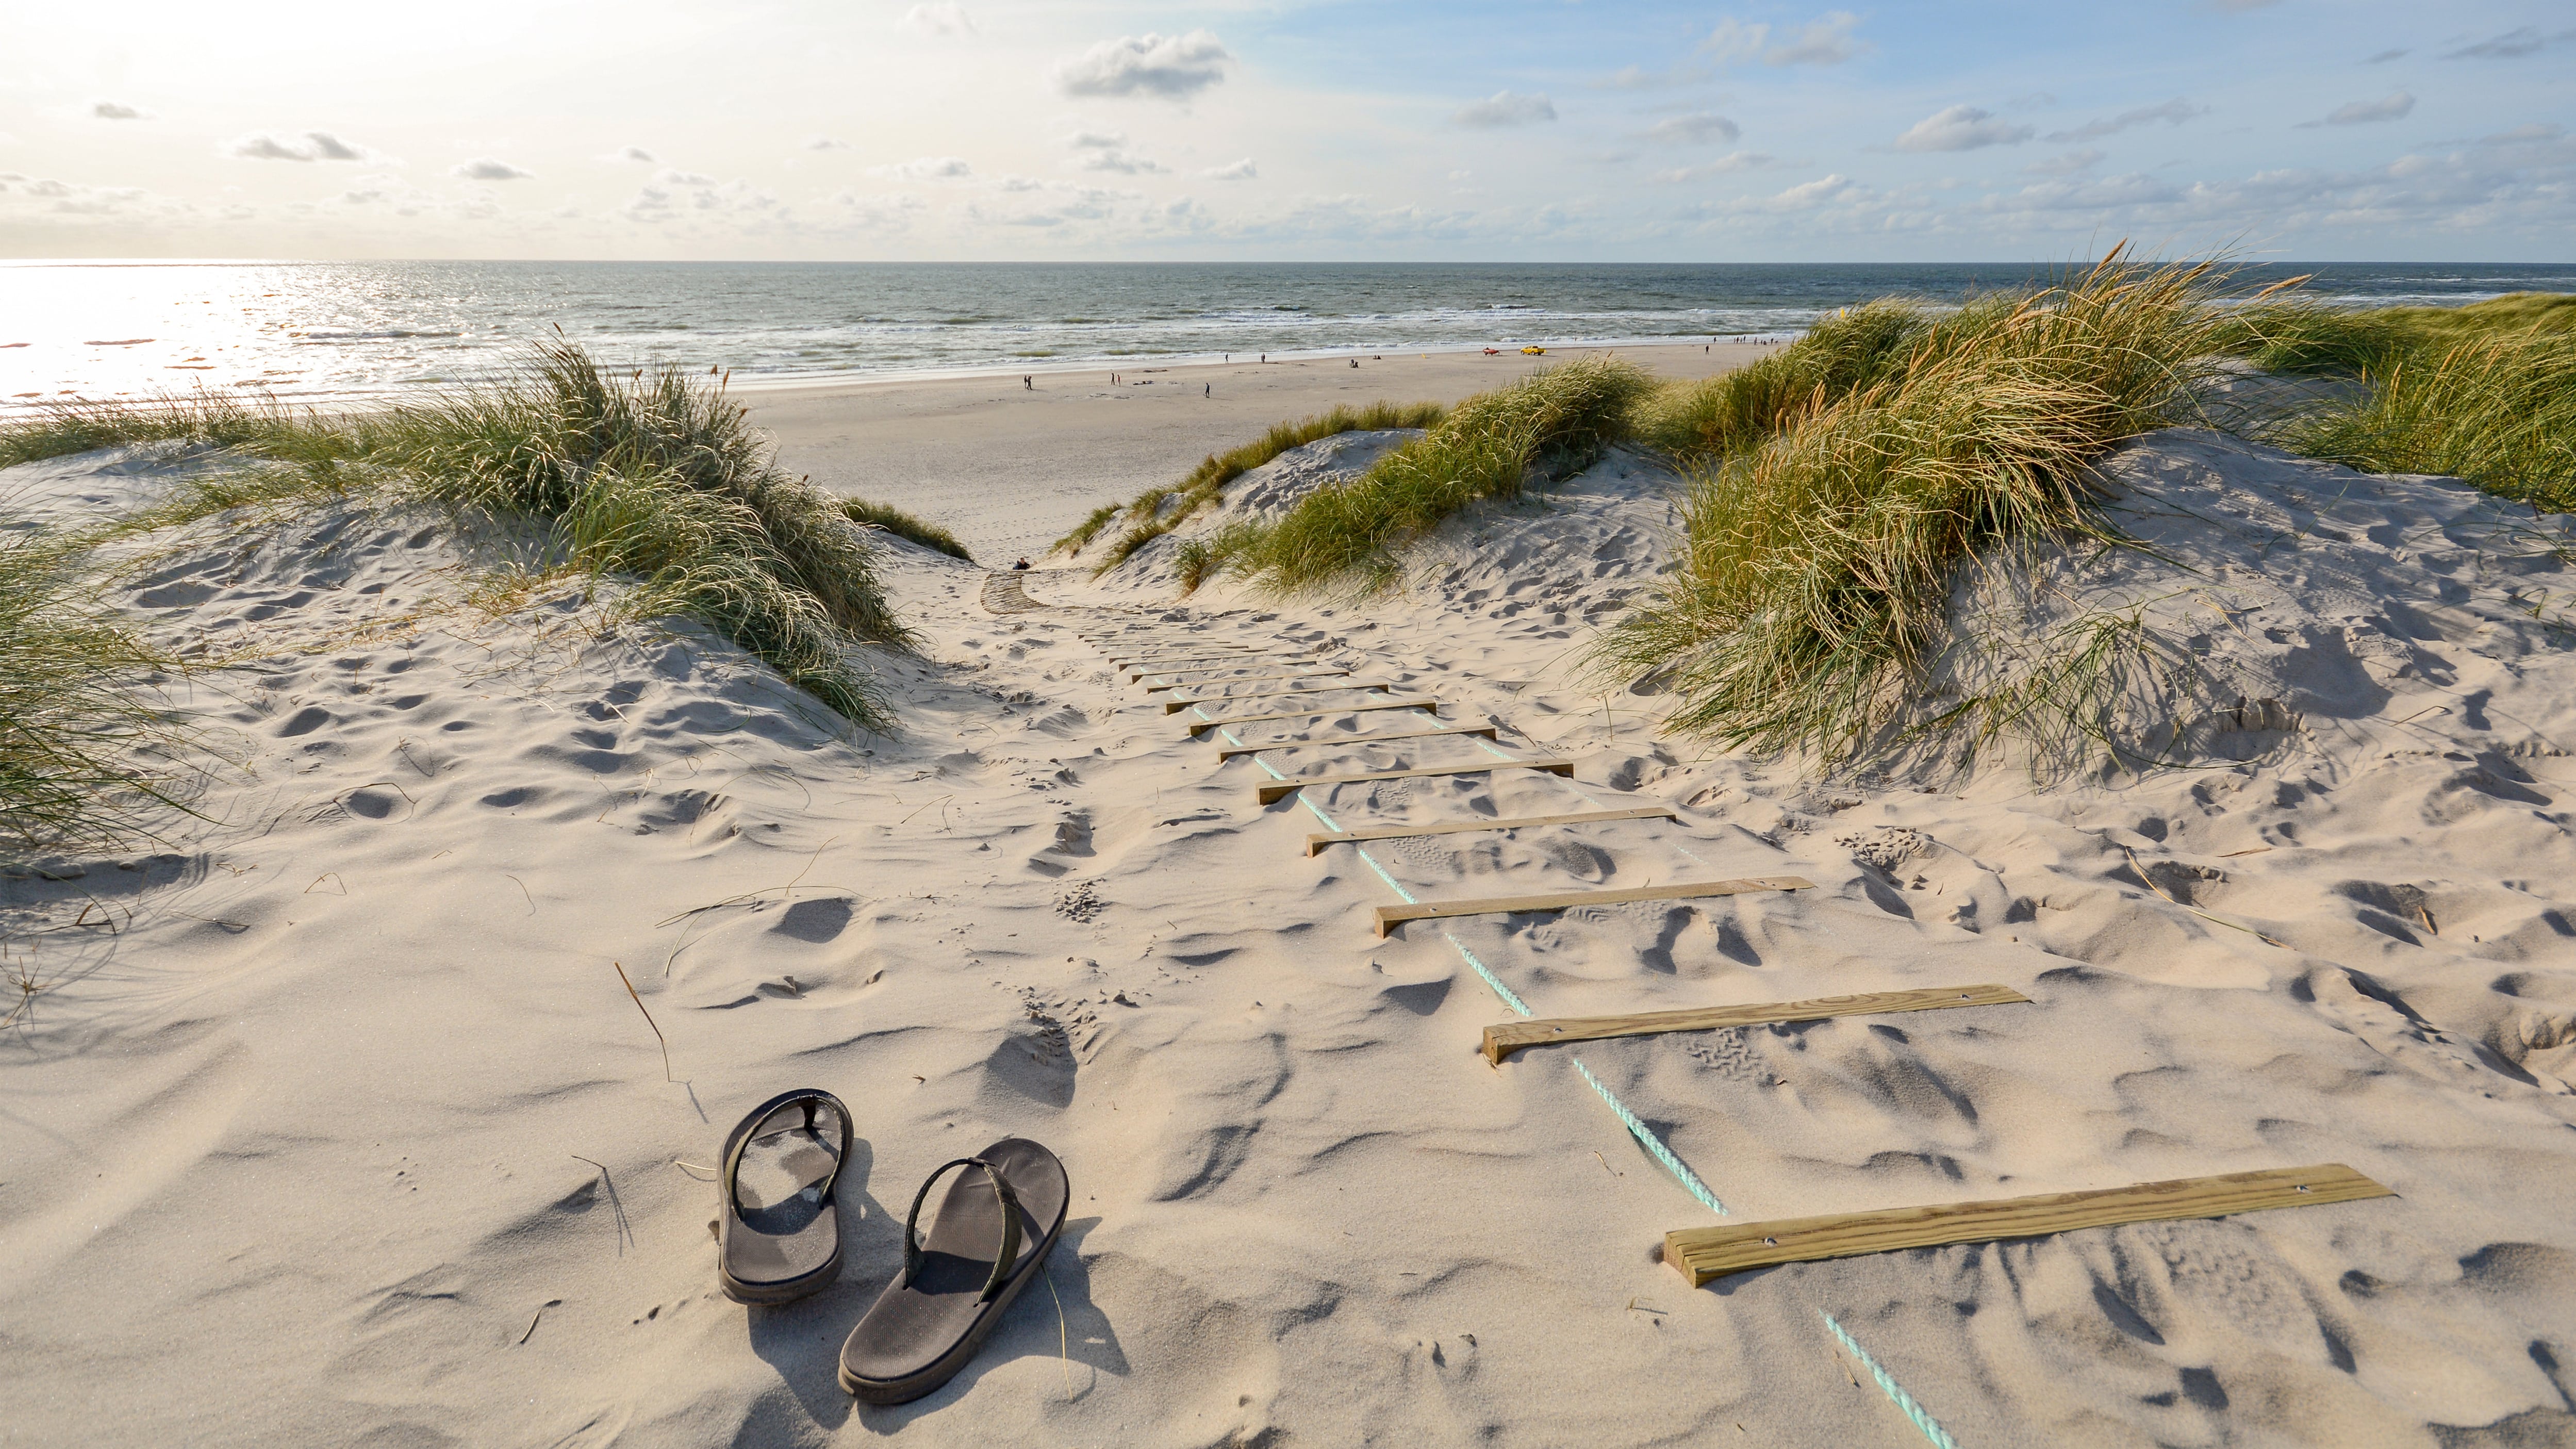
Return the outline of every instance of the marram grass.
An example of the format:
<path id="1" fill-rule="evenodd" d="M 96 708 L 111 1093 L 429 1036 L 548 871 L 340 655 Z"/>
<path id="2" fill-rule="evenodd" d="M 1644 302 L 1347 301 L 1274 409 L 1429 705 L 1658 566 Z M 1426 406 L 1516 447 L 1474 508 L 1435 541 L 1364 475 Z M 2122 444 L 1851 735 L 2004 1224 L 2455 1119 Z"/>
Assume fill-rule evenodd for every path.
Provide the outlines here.
<path id="1" fill-rule="evenodd" d="M 857 660 L 858 641 L 909 648 L 914 635 L 894 617 L 875 575 L 872 552 L 837 500 L 776 468 L 773 449 L 721 387 L 674 368 L 606 375 L 579 346 L 546 344 L 506 381 L 380 412 L 331 417 L 201 396 L 134 406 L 60 406 L 0 427 L 0 459 L 17 462 L 112 444 L 210 445 L 230 449 L 236 465 L 199 478 L 125 525 L 128 533 L 250 504 L 290 509 L 315 496 L 373 489 L 539 520 L 550 527 L 559 558 L 578 569 L 636 577 L 646 598 L 706 622 L 838 711 L 871 728 L 887 724 L 872 676 Z"/>
<path id="2" fill-rule="evenodd" d="M 838 501 L 843 516 L 864 527 L 876 528 L 967 563 L 975 562 L 969 550 L 951 531 L 886 504 L 845 497 Z"/>
<path id="3" fill-rule="evenodd" d="M 1472 502 L 1517 499 L 1530 476 L 1565 477 L 1590 464 L 1606 447 L 1630 434 L 1632 409 L 1653 385 L 1644 371 L 1612 358 L 1587 358 L 1542 371 L 1510 386 L 1468 398 L 1419 437 L 1381 456 L 1360 479 L 1317 489 L 1275 522 L 1238 532 L 1224 540 L 1225 556 L 1212 562 L 1273 593 L 1350 586 L 1367 593 L 1390 586 L 1400 574 L 1402 551 Z"/>
<path id="4" fill-rule="evenodd" d="M 1178 484 L 1151 486 L 1125 505 L 1103 505 L 1053 547 L 1075 556 L 1106 528 L 1123 518 L 1127 524 L 1094 567 L 1095 576 L 1113 568 L 1146 544 L 1178 527 L 1197 512 L 1220 501 L 1227 484 L 1291 449 L 1345 432 L 1428 428 L 1448 411 L 1438 403 L 1398 404 L 1381 400 L 1356 409 L 1339 405 L 1320 415 L 1272 425 L 1262 436 L 1226 452 L 1208 456 Z"/>
<path id="5" fill-rule="evenodd" d="M 0 536 L 0 845 L 15 849 L 105 845 L 135 832 L 141 813 L 153 804 L 173 805 L 182 733 L 164 707 L 159 690 L 177 664 L 98 603 L 82 540 L 14 532 Z"/>
<path id="6" fill-rule="evenodd" d="M 2356 398 L 2324 406 L 2288 420 L 2273 438 L 2296 451 L 2375 473 L 2432 473 L 2459 477 L 2493 493 L 2551 511 L 2576 511 L 2576 333 L 2526 327 L 2469 334 L 2448 344 L 2409 348 L 2364 375 L 2366 387 Z"/>
<path id="7" fill-rule="evenodd" d="M 1811 380 L 1804 398 L 1772 412 L 1775 430 L 1700 427 L 1691 435 L 1723 451 L 1689 486 L 1679 567 L 1657 593 L 1605 632 L 1591 656 L 1595 669 L 1621 680 L 1652 675 L 1678 701 L 1666 728 L 1768 752 L 1807 752 L 1827 762 L 1886 746 L 1912 728 L 2017 733 L 2035 705 L 2026 687 L 1944 705 L 1936 717 L 1924 695 L 1927 657 L 1947 635 L 1952 584 L 1960 568 L 2018 540 L 2111 540 L 2093 502 L 2089 467 L 2111 445 L 2187 414 L 2215 347 L 2214 276 L 2207 266 L 2135 264 L 2113 256 L 2061 285 L 1876 332 L 1864 366 L 1794 360 L 1779 372 Z"/>

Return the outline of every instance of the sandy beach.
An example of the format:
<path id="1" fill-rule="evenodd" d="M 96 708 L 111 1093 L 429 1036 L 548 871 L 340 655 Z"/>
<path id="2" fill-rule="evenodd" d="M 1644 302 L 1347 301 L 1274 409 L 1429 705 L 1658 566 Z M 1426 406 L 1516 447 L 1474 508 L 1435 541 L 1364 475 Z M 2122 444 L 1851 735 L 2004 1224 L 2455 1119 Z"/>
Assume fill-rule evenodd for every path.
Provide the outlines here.
<path id="1" fill-rule="evenodd" d="M 834 492 L 888 502 L 951 526 L 982 561 L 1037 555 L 1100 504 L 1126 501 L 1147 484 L 1176 481 L 1207 454 L 1286 420 L 1375 401 L 1452 403 L 1551 363 L 1608 350 L 1560 347 L 1541 357 L 1444 352 L 1342 358 L 1120 369 L 1113 387 L 1109 371 L 1033 374 L 1034 389 L 1022 387 L 1020 375 L 747 390 L 740 394 L 757 424 L 778 437 L 782 463 Z M 1739 367 L 1774 349 L 1766 344 L 1721 343 L 1617 348 L 1616 354 L 1669 378 L 1692 379 Z"/>
<path id="2" fill-rule="evenodd" d="M 491 615 L 461 596 L 461 570 L 492 547 L 443 518 L 334 509 L 248 535 L 202 524 L 119 596 L 160 634 L 250 662 L 200 682 L 191 702 L 237 762 L 162 848 L 36 861 L 5 880 L 13 970 L 40 988 L 0 1048 L 0 1301 L 9 1442 L 1428 1444 L 1890 1443 L 1915 1436 L 1895 1393 L 1964 1445 L 2564 1443 L 2576 1341 L 2576 971 L 2570 965 L 2576 683 L 2554 614 L 2516 602 L 2565 587 L 2564 538 L 2456 480 L 2363 477 L 2190 429 L 2118 454 L 2124 509 L 2166 559 L 2069 583 L 2106 596 L 2175 599 L 2175 568 L 2241 629 L 2229 664 L 2282 704 L 2205 768 L 2040 783 L 2010 767 L 1942 787 L 1835 781 L 1656 738 L 1662 699 L 1577 684 L 1570 657 L 1669 561 L 1672 476 L 1622 450 L 1532 504 L 1484 509 L 1442 530 L 1393 596 L 1366 607 L 1176 591 L 1164 541 L 1098 581 L 1073 568 L 1000 576 L 892 541 L 887 578 L 924 651 L 878 657 L 901 727 L 856 735 L 699 625 L 611 626 L 580 587 Z M 899 1408 L 856 1407 L 832 1380 L 842 1335 L 897 1269 L 901 1209 L 938 1163 L 1012 1133 L 1060 1153 L 1075 1194 L 1062 1245 L 981 1356 L 939 1393 Z M 2395 1197 L 1772 1267 L 1693 1289 L 1661 1256 L 1680 1228 L 2344 1163 Z M 1049 532 L 1060 510 L 1152 480 L 1067 447 L 1006 507 L 938 507 L 1062 425 L 998 418 L 1172 419 L 1125 444 L 1160 469 L 1221 441 L 1161 395 L 1115 402 L 950 385 L 759 405 L 854 441 L 945 418 L 957 471 L 897 494 L 898 465 L 852 441 L 851 478 L 995 543 Z M 856 1117 L 839 1283 L 783 1309 L 727 1303 L 714 1282 L 712 1163 L 744 1108 L 799 1084 L 839 1093 Z M 1489 1065 L 1479 1034 L 1500 1022 L 1978 983 L 2027 1002 L 1537 1047 Z M 62 517 L 157 497 L 193 467 L 111 449 L 9 470 L 21 504 Z M 1373 925 L 1398 903 L 1725 879 L 1795 880 L 1737 895 Z M 1220 377 L 1262 418 L 1350 397 L 1478 386 L 1463 360 L 1351 385 L 1325 367 Z M 1355 468 L 1378 443 L 1357 435 L 1282 458 L 1237 493 L 1275 501 Z M 1626 810 L 1632 818 L 1322 846 L 1316 831 Z M 1175 649 L 1242 659 L 1143 680 L 1115 662 Z M 1442 772 L 1257 798 L 1261 784 L 1388 769 Z"/>

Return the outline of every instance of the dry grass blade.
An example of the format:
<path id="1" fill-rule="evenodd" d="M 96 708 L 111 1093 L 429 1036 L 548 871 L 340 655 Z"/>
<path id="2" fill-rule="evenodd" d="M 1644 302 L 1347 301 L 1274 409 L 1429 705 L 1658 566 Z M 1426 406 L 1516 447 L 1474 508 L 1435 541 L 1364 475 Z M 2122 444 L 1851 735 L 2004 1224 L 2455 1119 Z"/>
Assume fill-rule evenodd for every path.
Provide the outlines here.
<path id="1" fill-rule="evenodd" d="M 631 980 L 623 970 L 621 962 L 613 962 L 614 966 L 630 996 L 654 1033 L 660 1046 L 665 1065 L 666 1083 L 675 1082 L 668 1052 L 667 1040 L 642 1002 Z"/>

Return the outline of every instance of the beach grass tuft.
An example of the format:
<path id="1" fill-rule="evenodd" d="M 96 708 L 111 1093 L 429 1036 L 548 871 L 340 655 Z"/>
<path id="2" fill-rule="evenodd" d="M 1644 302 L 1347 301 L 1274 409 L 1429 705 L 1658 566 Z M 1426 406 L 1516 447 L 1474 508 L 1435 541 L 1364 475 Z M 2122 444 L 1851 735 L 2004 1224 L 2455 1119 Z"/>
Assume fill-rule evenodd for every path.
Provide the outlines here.
<path id="1" fill-rule="evenodd" d="M 1124 519 L 1128 526 L 1114 539 L 1103 559 L 1094 566 L 1095 577 L 1122 562 L 1138 549 L 1169 532 L 1195 514 L 1221 500 L 1225 485 L 1293 448 L 1348 432 L 1427 428 L 1438 422 L 1448 410 L 1438 403 L 1398 404 L 1382 400 L 1357 408 L 1342 406 L 1298 421 L 1275 424 L 1260 437 L 1221 454 L 1211 454 L 1176 485 L 1152 485 L 1123 506 L 1106 504 L 1055 546 L 1073 555 L 1112 523 Z"/>
<path id="2" fill-rule="evenodd" d="M 154 804 L 174 805 L 175 749 L 185 741 L 160 694 L 178 664 L 99 604 L 82 538 L 14 532 L 0 538 L 0 843 L 21 848 L 104 845 L 131 834 L 138 812 Z"/>
<path id="3" fill-rule="evenodd" d="M 2074 687 L 2053 673 L 2033 687 L 1996 690 L 1926 718 L 1925 665 L 1946 634 L 1954 575 L 1989 552 L 2026 540 L 2117 541 L 2095 507 L 2089 465 L 2115 443 L 2188 414 L 2215 352 L 2219 278 L 2208 265 L 2134 263 L 2120 251 L 2055 286 L 1983 301 L 1942 319 L 1909 318 L 1893 307 L 1844 334 L 1827 333 L 1827 357 L 1801 362 L 1786 348 L 1780 374 L 1802 386 L 1761 384 L 1782 406 L 1696 409 L 1682 438 L 1696 454 L 1719 453 L 1689 484 L 1680 565 L 1665 586 L 1604 633 L 1590 660 L 1607 677 L 1651 677 L 1678 699 L 1667 728 L 1769 752 L 1808 751 L 1829 762 L 1882 744 L 1910 729 L 2013 731 L 2036 708 Z M 2119 645 L 2115 632 L 2085 641 L 2096 652 Z M 2099 679 L 2110 665 L 2096 660 L 2077 674 Z"/>
<path id="4" fill-rule="evenodd" d="M 1276 592 L 1355 585 L 1365 594 L 1391 585 L 1400 572 L 1400 551 L 1473 502 L 1517 499 L 1532 476 L 1561 479 L 1590 465 L 1606 447 L 1630 434 L 1634 407 L 1654 386 L 1645 371 L 1613 358 L 1587 358 L 1538 372 L 1510 386 L 1470 398 L 1449 411 L 1426 434 L 1383 455 L 1358 480 L 1315 490 L 1276 522 L 1237 534 L 1225 563 L 1258 586 Z"/>
<path id="5" fill-rule="evenodd" d="M 876 528 L 970 564 L 975 561 L 966 546 L 947 529 L 927 522 L 890 505 L 846 497 L 838 500 L 843 516 L 864 527 Z"/>
<path id="6" fill-rule="evenodd" d="M 887 724 L 873 678 L 852 647 L 861 641 L 908 649 L 916 638 L 894 615 L 877 580 L 867 538 L 831 496 L 777 469 L 773 448 L 721 385 L 675 368 L 608 373 L 576 344 L 540 344 L 516 373 L 499 382 L 381 411 L 328 416 L 208 396 L 46 408 L 27 420 L 0 425 L 0 459 L 23 461 L 115 444 L 227 448 L 233 466 L 210 470 L 122 526 L 130 533 L 254 504 L 289 510 L 312 499 L 374 489 L 546 524 L 560 559 L 576 569 L 638 578 L 643 602 L 703 620 L 847 717 L 876 729 Z"/>
<path id="7" fill-rule="evenodd" d="M 2525 325 L 2511 330 L 2472 331 L 2445 345 L 2412 346 L 2363 376 L 2367 386 L 2358 395 L 2296 415 L 2274 431 L 2273 440 L 2304 454 L 2375 473 L 2435 473 L 2460 477 L 2489 492 L 2551 511 L 2576 511 L 2576 333 Z"/>

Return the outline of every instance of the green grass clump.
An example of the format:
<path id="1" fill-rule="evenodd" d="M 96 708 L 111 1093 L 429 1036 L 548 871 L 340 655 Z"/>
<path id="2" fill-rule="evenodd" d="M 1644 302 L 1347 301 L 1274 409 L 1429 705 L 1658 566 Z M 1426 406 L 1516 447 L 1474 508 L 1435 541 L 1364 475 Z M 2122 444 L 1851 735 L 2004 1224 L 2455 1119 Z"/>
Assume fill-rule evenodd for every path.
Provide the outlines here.
<path id="1" fill-rule="evenodd" d="M 169 748 L 180 739 L 158 697 L 158 683 L 176 664 L 98 604 L 83 540 L 21 534 L 0 540 L 0 843 L 19 848 L 102 845 L 128 834 L 136 810 L 153 802 L 171 804 Z"/>
<path id="2" fill-rule="evenodd" d="M 1111 503 L 1099 506 L 1070 532 L 1054 542 L 1049 551 L 1075 555 L 1124 512 L 1122 505 Z"/>
<path id="3" fill-rule="evenodd" d="M 974 562 L 970 552 L 951 532 L 891 506 L 853 498 L 842 498 L 839 504 L 844 517 L 863 526 L 874 527 L 968 563 Z"/>
<path id="4" fill-rule="evenodd" d="M 1792 345 L 1744 367 L 1693 383 L 1667 387 L 1641 411 L 1639 440 L 1686 464 L 1708 462 L 1763 440 L 1799 414 L 1892 375 L 1935 323 L 1933 314 L 1921 304 L 1901 299 L 1885 299 L 1830 314 Z"/>
<path id="5" fill-rule="evenodd" d="M 1323 414 L 1273 425 L 1261 437 L 1221 454 L 1211 454 L 1177 485 L 1153 485 L 1123 506 L 1106 504 L 1054 547 L 1074 555 L 1111 523 L 1123 517 L 1130 522 L 1095 568 L 1095 575 L 1113 568 L 1146 544 L 1176 528 L 1194 514 L 1220 501 L 1226 485 L 1288 450 L 1345 432 L 1427 428 L 1438 422 L 1448 409 L 1437 403 L 1397 404 L 1381 400 L 1356 409 L 1339 405 Z"/>
<path id="6" fill-rule="evenodd" d="M 2276 438 L 2296 451 L 2375 473 L 2417 472 L 2458 476 L 2488 491 L 2551 511 L 2576 511 L 2576 333 L 2525 326 L 2508 331 L 2473 332 L 2447 346 L 2414 348 L 2364 378 L 2369 385 L 2358 398 L 2290 419 Z"/>
<path id="7" fill-rule="evenodd" d="M 1884 742 L 1891 730 L 1921 723 L 1926 655 L 1944 639 L 1953 574 L 1986 551 L 2021 540 L 2113 537 L 2092 505 L 2088 468 L 2112 444 L 2172 420 L 2188 407 L 2214 344 L 2213 279 L 2208 267 L 2135 265 L 2116 251 L 2100 265 L 2057 286 L 1987 303 L 1917 330 L 1900 359 L 1844 394 L 1810 398 L 1771 436 L 1732 451 L 1693 481 L 1685 507 L 1686 546 L 1671 582 L 1607 631 L 1592 655 L 1595 668 L 1624 677 L 1653 674 L 1679 699 L 1667 728 L 1768 751 L 1809 750 L 1829 761 Z M 2002 689 L 1949 707 L 1931 724 L 2003 731 L 2030 708 L 2027 689 Z"/>
<path id="8" fill-rule="evenodd" d="M 1242 538 L 1232 556 L 1234 569 L 1264 587 L 1283 592 L 1356 582 L 1365 593 L 1388 586 L 1399 573 L 1399 552 L 1474 501 L 1517 498 L 1530 472 L 1561 478 L 1588 466 L 1606 446 L 1629 435 L 1632 409 L 1654 386 L 1643 370 L 1609 358 L 1587 358 L 1534 374 L 1511 386 L 1470 398 L 1450 411 L 1426 434 L 1380 457 L 1364 475 L 1348 484 L 1317 489 L 1279 520 Z"/>
<path id="9" fill-rule="evenodd" d="M 2358 374 L 2383 372 L 2402 360 L 2478 339 L 2530 332 L 2564 335 L 2576 332 L 2576 294 L 2523 292 L 2456 307 L 2348 308 L 2292 297 L 2265 301 L 2230 312 L 2220 334 L 2220 347 L 2268 372 L 2303 375 Z"/>
<path id="10" fill-rule="evenodd" d="M 874 572 L 872 552 L 833 498 L 776 468 L 773 447 L 722 389 L 675 368 L 606 376 L 580 347 L 543 344 L 519 373 L 496 385 L 451 393 L 430 403 L 330 418 L 216 398 L 52 408 L 25 422 L 0 425 L 0 457 L 21 461 L 115 443 L 205 444 L 234 449 L 236 466 L 200 478 L 131 526 L 164 526 L 253 501 L 288 510 L 317 496 L 369 489 L 533 519 L 550 526 L 557 557 L 569 567 L 642 580 L 626 612 L 686 613 L 709 624 L 838 711 L 873 728 L 886 724 L 872 679 L 852 658 L 858 640 L 909 648 L 915 636 L 894 617 Z"/>

